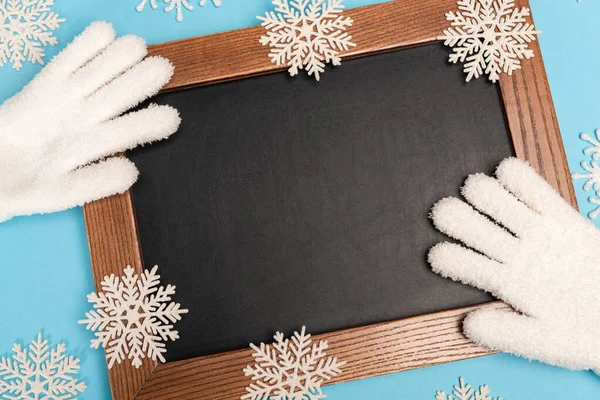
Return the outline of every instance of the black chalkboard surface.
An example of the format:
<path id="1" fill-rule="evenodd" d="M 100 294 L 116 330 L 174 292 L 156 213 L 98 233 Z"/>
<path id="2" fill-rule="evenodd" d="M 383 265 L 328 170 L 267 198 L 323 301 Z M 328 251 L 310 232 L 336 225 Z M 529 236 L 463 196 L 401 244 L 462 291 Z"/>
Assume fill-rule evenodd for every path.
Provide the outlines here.
<path id="1" fill-rule="evenodd" d="M 461 68 L 447 65 L 447 50 L 438 44 L 345 61 L 342 66 L 327 72 L 318 83 L 303 74 L 293 78 L 281 73 L 164 94 L 155 101 L 178 107 L 184 120 L 179 132 L 167 141 L 128 154 L 142 172 L 133 192 L 145 268 L 158 264 L 163 282 L 177 285 L 175 300 L 191 311 L 176 325 L 182 338 L 168 344 L 167 358 L 171 361 L 247 347 L 249 342 L 269 341 L 276 330 L 288 333 L 305 325 L 313 334 L 487 302 L 492 299 L 479 291 L 442 278 L 432 273 L 426 262 L 426 250 L 445 237 L 435 231 L 427 216 L 433 203 L 443 197 L 458 194 L 459 186 L 470 172 L 491 172 L 500 160 L 514 153 L 497 87 L 482 79 L 465 84 Z"/>

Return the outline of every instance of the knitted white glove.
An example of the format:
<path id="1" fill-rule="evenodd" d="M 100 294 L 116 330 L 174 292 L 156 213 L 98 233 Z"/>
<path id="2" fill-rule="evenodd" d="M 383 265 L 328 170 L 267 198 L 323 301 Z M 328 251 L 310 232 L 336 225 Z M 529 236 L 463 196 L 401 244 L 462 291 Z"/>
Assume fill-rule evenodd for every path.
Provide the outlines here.
<path id="1" fill-rule="evenodd" d="M 430 250 L 429 259 L 434 271 L 441 275 L 482 289 L 505 301 L 520 313 L 483 308 L 469 314 L 464 323 L 464 331 L 468 338 L 481 345 L 559 366 L 577 370 L 593 369 L 600 372 L 600 233 L 595 226 L 567 204 L 559 194 L 524 162 L 512 157 L 501 162 L 496 172 L 497 180 L 480 173 L 470 176 L 462 189 L 462 194 L 471 205 L 455 198 L 445 198 L 434 205 L 431 216 L 437 229 L 480 253 L 452 243 L 439 243 Z M 507 229 L 496 224 L 480 213 L 485 214 Z"/>
<path id="2" fill-rule="evenodd" d="M 158 92 L 170 79 L 174 70 L 168 60 L 158 57 L 153 57 L 143 60 L 147 53 L 145 42 L 141 38 L 130 35 L 115 40 L 115 31 L 109 23 L 97 22 L 91 25 L 48 64 L 23 90 L 0 106 L 0 222 L 14 216 L 53 212 L 66 209 L 127 190 L 137 179 L 138 172 L 134 164 L 125 158 L 113 157 L 97 163 L 92 162 L 145 143 L 166 138 L 177 130 L 180 120 L 177 110 L 167 106 L 153 106 L 119 117 L 124 112 Z"/>

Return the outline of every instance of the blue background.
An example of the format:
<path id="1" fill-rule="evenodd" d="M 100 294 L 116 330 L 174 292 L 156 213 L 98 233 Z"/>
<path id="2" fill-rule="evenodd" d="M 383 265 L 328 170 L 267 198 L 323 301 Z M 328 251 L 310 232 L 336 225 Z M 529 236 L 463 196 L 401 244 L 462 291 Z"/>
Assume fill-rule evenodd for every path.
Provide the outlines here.
<path id="1" fill-rule="evenodd" d="M 89 349 L 89 341 L 94 336 L 77 323 L 88 309 L 85 295 L 94 290 L 82 211 L 79 208 L 51 215 L 16 218 L 0 225 L 0 355 L 9 355 L 13 341 L 28 343 L 42 329 L 54 346 L 61 340 L 67 344 L 69 352 L 81 359 L 80 377 L 87 383 L 88 389 L 81 398 L 86 400 L 111 398 L 103 352 Z M 600 17 L 600 3 L 596 0 L 531 0 L 536 26 L 544 32 L 539 37 L 567 153 L 572 171 L 580 171 L 579 163 L 586 158 L 581 151 L 586 145 L 578 138 L 581 131 L 591 132 L 600 126 L 598 114 L 600 86 L 598 71 L 600 62 L 598 21 Z M 436 390 L 450 391 L 461 375 L 474 387 L 486 383 L 491 387 L 495 396 L 501 396 L 506 400 L 529 399 L 600 399 L 600 378 L 589 372 L 572 372 L 502 354 L 327 387 L 325 391 L 331 399 L 433 399 Z M 119 34 L 135 33 L 154 43 L 257 25 L 256 16 L 272 8 L 269 0 L 224 0 L 222 8 L 214 8 L 209 0 L 207 6 L 186 12 L 182 23 L 176 23 L 175 15 L 148 8 L 141 13 L 134 11 L 138 0 L 55 0 L 54 9 L 67 20 L 55 34 L 59 41 L 59 45 L 47 49 L 47 61 L 91 21 L 100 19 L 113 22 Z M 18 92 L 42 67 L 38 65 L 25 64 L 21 71 L 16 72 L 8 64 L 0 68 L 0 102 Z M 587 214 L 591 208 L 579 181 L 576 188 L 582 213 Z M 345 0 L 347 8 L 379 2 L 364 0 Z"/>

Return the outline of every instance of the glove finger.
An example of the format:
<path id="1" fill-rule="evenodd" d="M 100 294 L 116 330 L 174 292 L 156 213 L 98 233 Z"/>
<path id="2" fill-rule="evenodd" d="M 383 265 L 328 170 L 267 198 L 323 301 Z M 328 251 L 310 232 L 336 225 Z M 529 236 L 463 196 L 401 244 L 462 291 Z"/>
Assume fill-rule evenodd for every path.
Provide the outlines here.
<path id="1" fill-rule="evenodd" d="M 102 122 L 113 118 L 134 107 L 148 98 L 158 93 L 161 88 L 169 81 L 173 73 L 173 68 L 169 61 L 161 57 L 150 57 L 138 64 L 128 71 L 89 97 L 86 107 L 94 122 Z"/>
<path id="2" fill-rule="evenodd" d="M 141 61 L 147 55 L 147 48 L 145 42 L 142 38 L 132 35 L 128 35 L 119 38 L 111 44 L 100 54 L 87 65 L 74 73 L 72 84 L 83 96 L 87 96 L 94 92 L 115 78 Z"/>
<path id="3" fill-rule="evenodd" d="M 0 209 L 0 224 L 7 221 L 11 219 L 18 214 L 14 213 L 15 212 L 7 207 L 2 207 L 4 208 Z"/>
<path id="4" fill-rule="evenodd" d="M 18 204 L 18 209 L 14 210 L 12 216 L 50 213 L 64 210 L 82 205 L 86 203 L 116 194 L 125 192 L 137 179 L 138 171 L 134 164 L 128 159 L 115 157 L 71 172 L 32 192 L 27 192 L 25 196 L 15 199 L 15 204 Z"/>
<path id="5" fill-rule="evenodd" d="M 478 344 L 492 349 L 510 353 L 530 359 L 535 359 L 549 364 L 577 370 L 593 368 L 598 360 L 594 360 L 595 352 L 590 351 L 591 343 L 586 340 L 578 340 L 575 332 L 568 326 L 549 327 L 534 318 L 508 311 L 484 308 L 470 313 L 465 320 L 463 326 L 464 333 L 469 339 Z"/>
<path id="6" fill-rule="evenodd" d="M 104 22 L 93 22 L 50 62 L 45 70 L 47 74 L 63 78 L 68 76 L 87 63 L 97 55 L 101 51 L 114 41 L 116 34 L 114 29 L 110 23 Z"/>
<path id="7" fill-rule="evenodd" d="M 553 187 L 532 169 L 527 163 L 516 158 L 507 158 L 500 163 L 496 171 L 497 178 L 504 186 L 520 200 L 539 213 L 547 215 L 559 215 L 567 210 L 573 210 L 560 195 L 555 191 Z"/>
<path id="8" fill-rule="evenodd" d="M 481 212 L 486 214 L 518 236 L 519 236 L 535 225 L 536 220 L 539 216 L 507 191 L 497 180 L 483 174 L 475 174 L 468 177 L 462 189 L 462 193 L 468 202 Z"/>
<path id="9" fill-rule="evenodd" d="M 176 132 L 181 121 L 177 110 L 169 106 L 160 106 L 152 105 L 147 108 L 134 112 L 102 124 L 98 128 L 75 137 L 69 143 L 63 152 L 64 156 L 60 158 L 58 168 L 63 171 L 68 171 L 102 158 L 127 150 L 132 149 L 142 144 L 164 139 Z"/>
<path id="10" fill-rule="evenodd" d="M 506 266 L 500 263 L 466 248 L 454 243 L 443 242 L 438 244 L 431 248 L 428 254 L 428 260 L 434 272 L 444 277 L 470 285 L 498 296 L 499 289 L 506 278 Z"/>
<path id="11" fill-rule="evenodd" d="M 68 208 L 81 205 L 93 201 L 116 194 L 124 193 L 127 190 L 136 182 L 139 173 L 133 162 L 125 158 L 117 157 L 113 157 L 101 162 L 78 169 L 65 175 L 64 181 L 59 186 L 55 195 L 60 196 L 60 201 Z"/>
<path id="12" fill-rule="evenodd" d="M 436 228 L 447 235 L 462 242 L 468 246 L 500 262 L 507 262 L 511 254 L 514 254 L 518 244 L 518 239 L 513 236 L 504 229 L 494 223 L 461 200 L 454 198 L 446 198 L 437 202 L 432 209 L 431 213 L 431 217 Z"/>

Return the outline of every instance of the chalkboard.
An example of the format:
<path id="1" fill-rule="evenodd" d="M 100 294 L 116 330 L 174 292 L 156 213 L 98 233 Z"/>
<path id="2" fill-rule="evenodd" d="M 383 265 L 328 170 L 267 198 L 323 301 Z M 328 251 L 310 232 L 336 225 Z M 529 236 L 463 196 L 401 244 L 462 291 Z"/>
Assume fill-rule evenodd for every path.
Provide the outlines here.
<path id="1" fill-rule="evenodd" d="M 302 74 L 294 78 L 280 73 L 163 94 L 153 101 L 178 108 L 184 121 L 172 139 L 128 153 L 142 173 L 133 194 L 145 268 L 158 264 L 163 281 L 177 286 L 176 300 L 191 311 L 177 325 L 182 338 L 168 344 L 167 359 L 171 361 L 248 347 L 248 342 L 270 341 L 274 331 L 292 332 L 305 324 L 311 333 L 326 332 L 487 302 L 493 299 L 482 292 L 437 276 L 426 263 L 427 249 L 445 237 L 436 232 L 427 216 L 433 203 L 443 197 L 459 194 L 459 187 L 470 172 L 491 172 L 501 159 L 514 154 L 498 88 L 482 79 L 466 84 L 460 67 L 447 65 L 447 51 L 440 43 L 345 61 L 341 67 L 326 71 L 319 83 Z"/>

